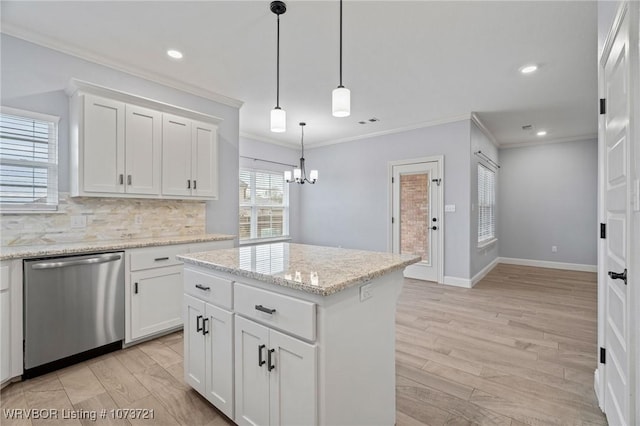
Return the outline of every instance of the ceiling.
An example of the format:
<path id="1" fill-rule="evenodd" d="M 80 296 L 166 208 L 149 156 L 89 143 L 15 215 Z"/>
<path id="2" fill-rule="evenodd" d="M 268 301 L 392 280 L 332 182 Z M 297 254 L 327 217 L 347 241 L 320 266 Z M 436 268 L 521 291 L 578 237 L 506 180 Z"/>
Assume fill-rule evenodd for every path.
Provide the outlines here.
<path id="1" fill-rule="evenodd" d="M 127 1 L 41 2 L 1 1 L 1 31 L 216 99 L 231 103 L 240 100 L 240 135 L 286 145 L 299 146 L 300 132 L 297 122 L 306 121 L 305 141 L 309 147 L 469 118 L 473 111 L 501 146 L 595 137 L 597 130 L 597 44 L 596 3 L 589 1 L 466 1 L 344 1 L 344 35 L 343 84 L 352 91 L 351 117 L 337 119 L 331 115 L 331 92 L 338 84 L 339 10 L 338 1 L 287 1 L 287 11 L 281 18 L 280 106 L 287 111 L 287 133 L 270 133 L 268 116 L 276 101 L 276 17 L 269 9 L 269 1 Z M 185 53 L 182 61 L 170 60 L 164 52 L 173 47 Z M 540 65 L 537 73 L 521 75 L 519 67 L 531 63 Z M 543 137 L 535 136 L 536 129 L 549 132 Z M 522 131 L 522 125 L 534 125 L 533 131 Z"/>

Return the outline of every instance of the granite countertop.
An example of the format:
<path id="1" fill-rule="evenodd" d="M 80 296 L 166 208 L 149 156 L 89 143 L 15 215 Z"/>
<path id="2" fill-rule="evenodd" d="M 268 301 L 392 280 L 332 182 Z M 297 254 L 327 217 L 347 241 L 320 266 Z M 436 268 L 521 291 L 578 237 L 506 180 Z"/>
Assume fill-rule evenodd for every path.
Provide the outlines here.
<path id="1" fill-rule="evenodd" d="M 322 296 L 326 296 L 336 293 L 354 285 L 379 277 L 389 272 L 406 267 L 421 260 L 420 256 L 406 255 L 288 243 L 275 243 L 262 245 L 240 247 L 176 256 L 187 263 L 233 274 Z"/>
<path id="2" fill-rule="evenodd" d="M 28 246 L 4 246 L 0 247 L 0 260 L 64 255 L 77 254 L 100 251 L 126 249 L 167 245 L 221 241 L 234 239 L 235 235 L 219 234 L 196 234 L 184 236 L 174 236 L 147 238 L 141 239 L 129 239 L 105 241 L 84 242 L 60 244 L 52 244 Z"/>

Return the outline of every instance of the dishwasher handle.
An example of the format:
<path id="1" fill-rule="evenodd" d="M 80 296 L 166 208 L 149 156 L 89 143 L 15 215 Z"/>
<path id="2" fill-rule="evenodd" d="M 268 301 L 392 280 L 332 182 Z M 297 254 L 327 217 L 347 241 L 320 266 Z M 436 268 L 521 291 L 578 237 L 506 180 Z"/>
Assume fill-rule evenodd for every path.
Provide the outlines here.
<path id="1" fill-rule="evenodd" d="M 123 257 L 119 254 L 101 254 L 93 257 L 75 260 L 64 260 L 55 262 L 51 262 L 35 263 L 31 265 L 32 269 L 48 269 L 61 268 L 69 266 L 84 265 L 90 265 L 104 263 L 119 260 Z"/>

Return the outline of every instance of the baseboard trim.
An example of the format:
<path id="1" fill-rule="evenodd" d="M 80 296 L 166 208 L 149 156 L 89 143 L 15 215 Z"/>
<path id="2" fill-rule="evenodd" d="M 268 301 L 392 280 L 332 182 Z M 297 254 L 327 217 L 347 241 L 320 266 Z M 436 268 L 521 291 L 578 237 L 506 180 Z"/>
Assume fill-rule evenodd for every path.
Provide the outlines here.
<path id="1" fill-rule="evenodd" d="M 498 263 L 517 265 L 556 269 L 590 272 L 597 272 L 597 266 L 594 265 L 567 263 L 550 261 L 545 261 L 526 259 L 500 257 L 498 259 Z"/>
<path id="2" fill-rule="evenodd" d="M 473 288 L 472 281 L 469 279 L 450 276 L 444 276 L 443 284 L 447 285 L 465 288 Z"/>
<path id="3" fill-rule="evenodd" d="M 499 263 L 499 257 L 497 257 L 471 279 L 471 284 L 472 288 L 474 286 L 480 281 Z"/>

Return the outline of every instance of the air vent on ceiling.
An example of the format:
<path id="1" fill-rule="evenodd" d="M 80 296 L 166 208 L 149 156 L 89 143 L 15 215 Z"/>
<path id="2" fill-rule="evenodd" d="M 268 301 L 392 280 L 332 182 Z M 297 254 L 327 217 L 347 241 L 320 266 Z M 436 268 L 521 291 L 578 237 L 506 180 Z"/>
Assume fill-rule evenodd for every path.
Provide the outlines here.
<path id="1" fill-rule="evenodd" d="M 527 125 L 523 125 L 522 128 L 523 131 L 529 131 L 533 130 L 533 125 L 529 124 Z"/>

